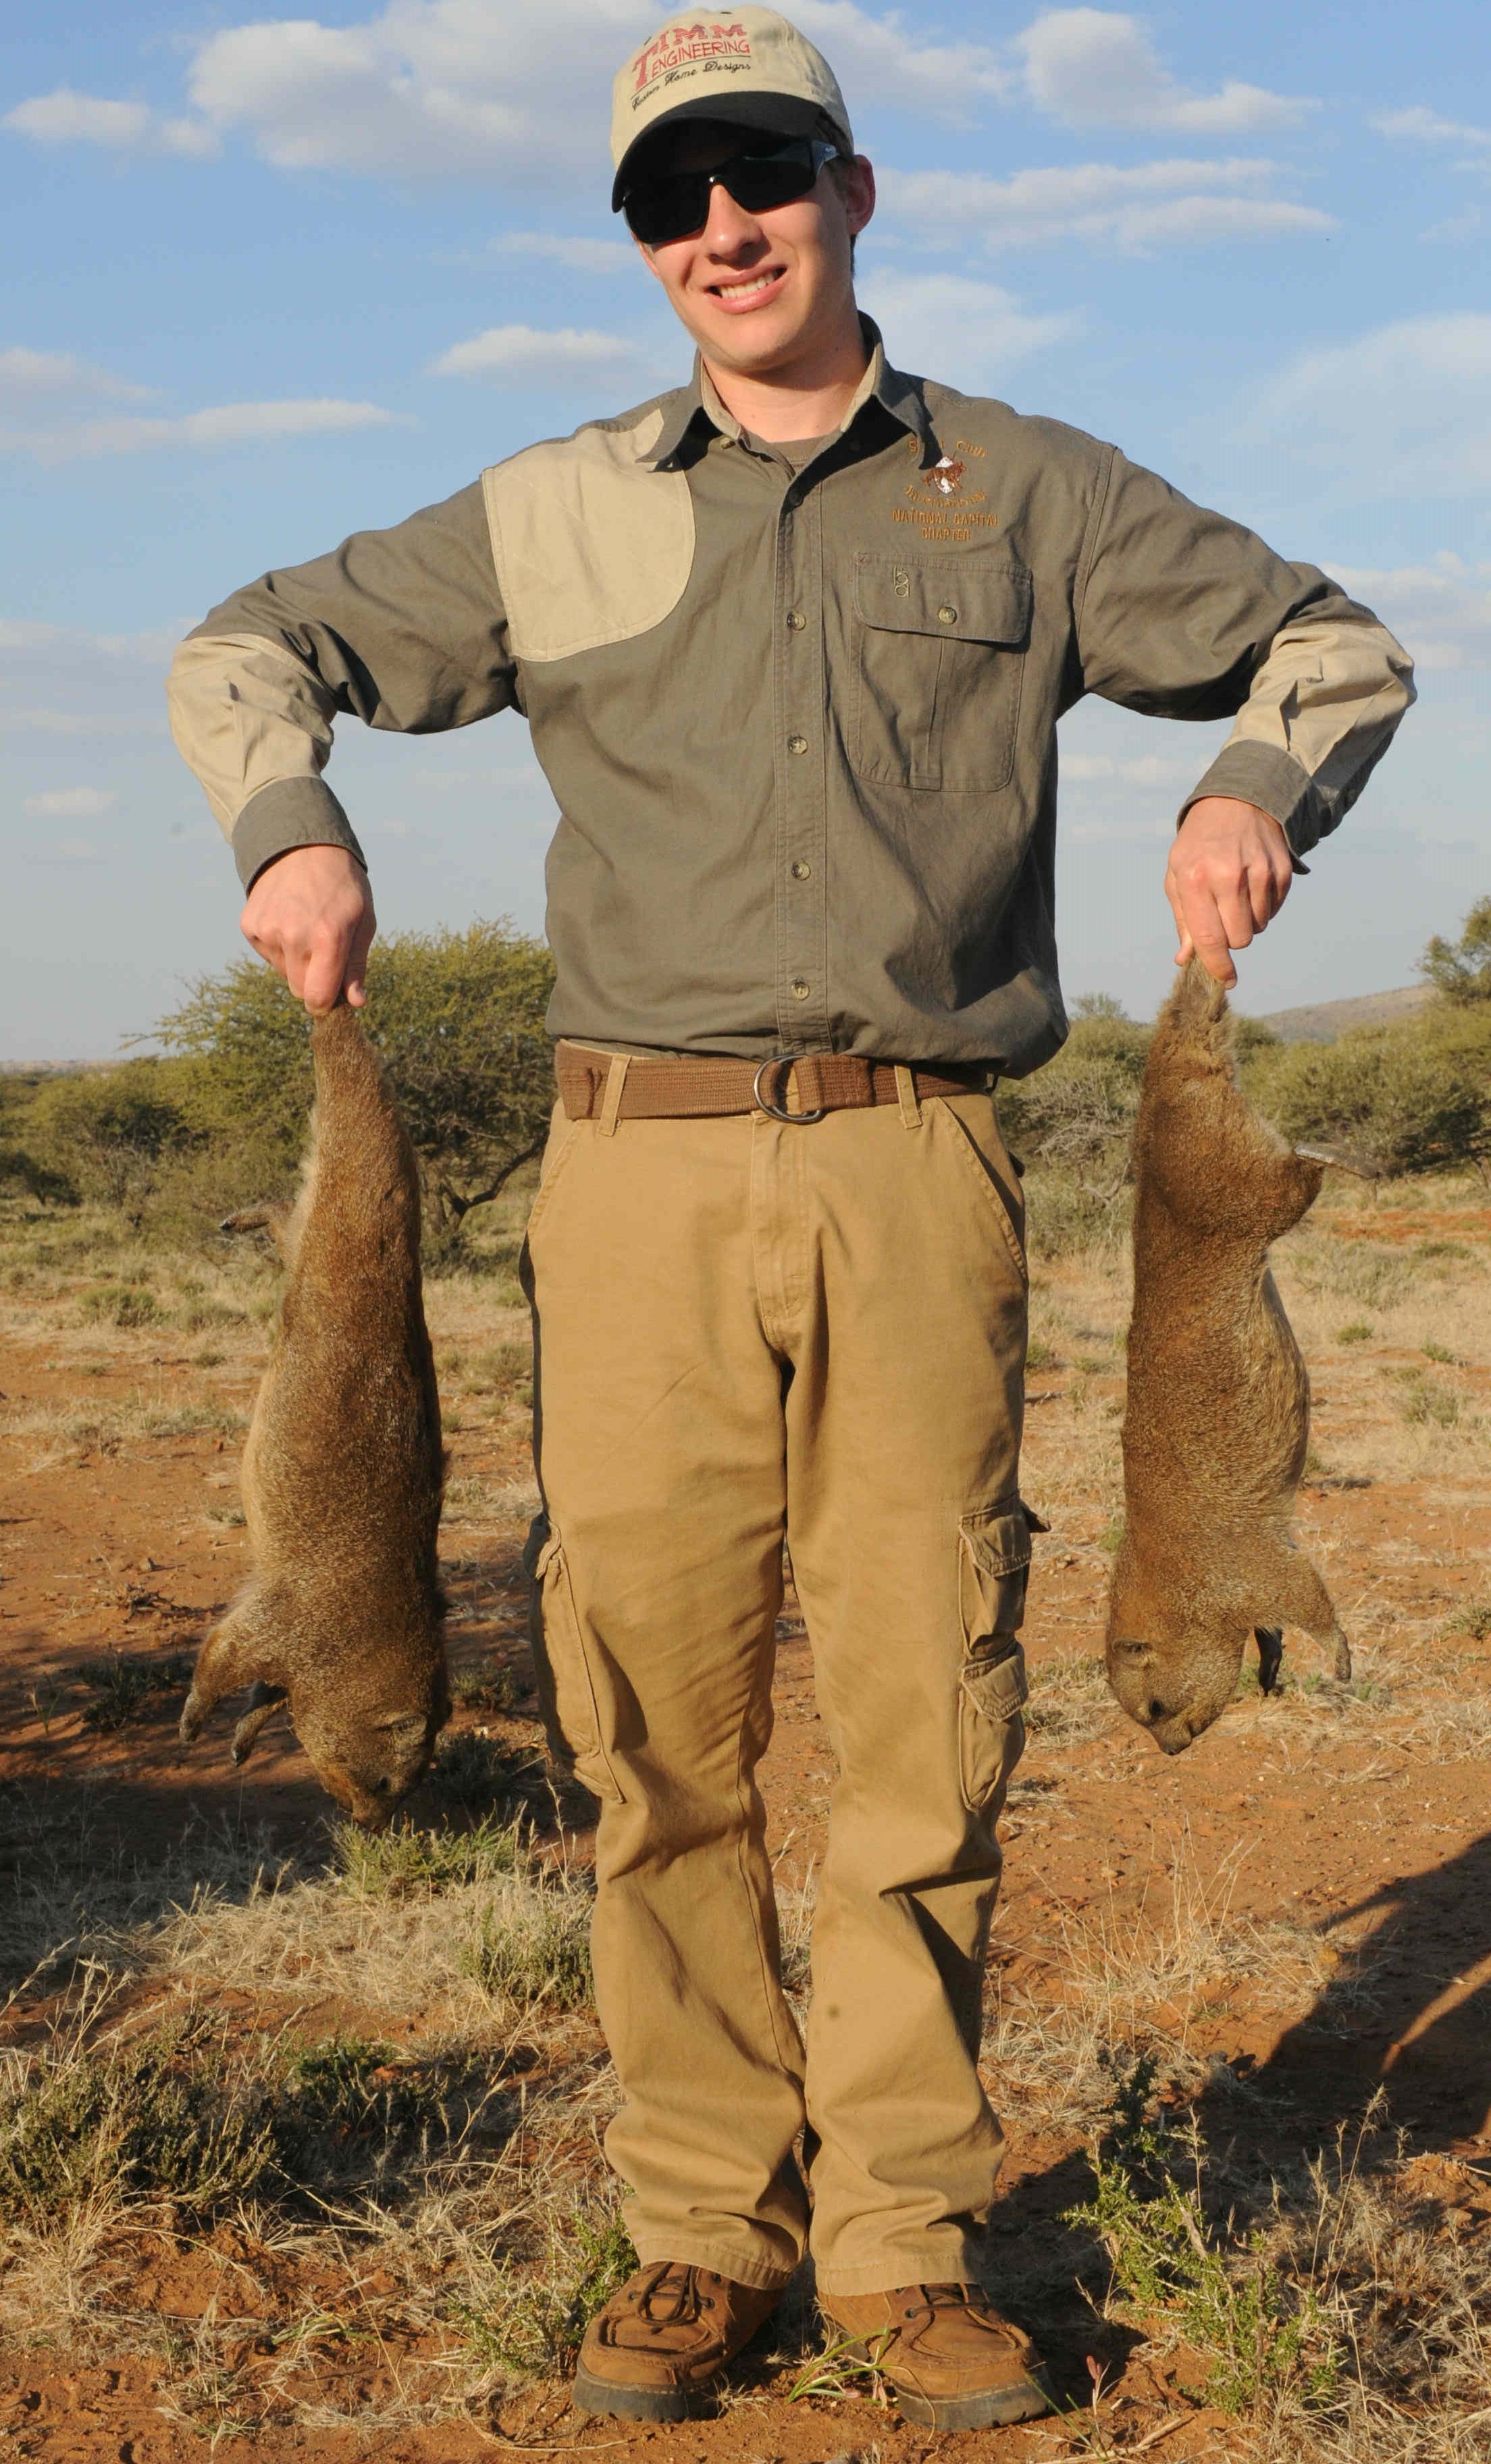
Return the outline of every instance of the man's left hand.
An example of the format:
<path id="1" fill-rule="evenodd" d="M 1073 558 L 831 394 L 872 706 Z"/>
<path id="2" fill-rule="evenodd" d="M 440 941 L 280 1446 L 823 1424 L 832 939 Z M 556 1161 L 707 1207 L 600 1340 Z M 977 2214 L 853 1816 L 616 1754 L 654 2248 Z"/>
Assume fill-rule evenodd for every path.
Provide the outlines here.
<path id="1" fill-rule="evenodd" d="M 1207 796 L 1192 805 L 1173 844 L 1164 885 L 1180 938 L 1174 962 L 1181 967 L 1195 955 L 1214 979 L 1228 988 L 1238 980 L 1230 951 L 1246 947 L 1279 912 L 1292 882 L 1292 860 L 1283 828 L 1272 817 L 1241 800 Z"/>

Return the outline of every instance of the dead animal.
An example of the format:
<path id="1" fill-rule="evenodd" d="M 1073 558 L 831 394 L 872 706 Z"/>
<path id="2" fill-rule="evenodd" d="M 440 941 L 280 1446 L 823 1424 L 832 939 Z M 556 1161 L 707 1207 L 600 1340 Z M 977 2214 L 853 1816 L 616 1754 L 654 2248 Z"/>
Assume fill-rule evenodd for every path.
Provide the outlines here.
<path id="1" fill-rule="evenodd" d="M 383 1821 L 423 1774 L 449 1708 L 436 1551 L 444 1471 L 438 1396 L 421 1293 L 419 1189 L 416 1161 L 378 1058 L 352 1010 L 340 1004 L 312 1027 L 316 1098 L 311 1149 L 296 1206 L 252 1209 L 229 1219 L 225 1230 L 273 1229 L 289 1271 L 270 1362 L 257 1397 L 242 1462 L 242 1495 L 253 1572 L 242 1595 L 204 1643 L 181 1721 L 182 1741 L 190 1743 L 220 1698 L 252 1687 L 231 1745 L 239 1765 L 280 1702 L 321 1783 L 361 1823 Z"/>
<path id="2" fill-rule="evenodd" d="M 1349 1648 L 1319 1572 L 1291 1537 L 1292 1504 L 1307 1453 L 1309 1379 L 1267 1265 L 1268 1245 L 1302 1218 L 1321 1188 L 1325 1163 L 1298 1154 L 1254 1111 L 1236 1080 L 1234 1029 L 1223 992 L 1194 959 L 1159 1017 L 1147 1063 L 1135 1130 L 1134 1301 L 1128 1346 L 1128 1395 L 1123 1438 L 1127 1524 L 1114 1567 L 1107 1632 L 1107 1672 L 1117 1699 L 1168 1753 L 1184 1750 L 1234 1696 L 1248 1634 L 1257 1636 L 1263 1690 L 1276 1687 L 1285 1624 L 1302 1628 L 1321 1643 L 1338 1679 L 1350 1677 Z"/>

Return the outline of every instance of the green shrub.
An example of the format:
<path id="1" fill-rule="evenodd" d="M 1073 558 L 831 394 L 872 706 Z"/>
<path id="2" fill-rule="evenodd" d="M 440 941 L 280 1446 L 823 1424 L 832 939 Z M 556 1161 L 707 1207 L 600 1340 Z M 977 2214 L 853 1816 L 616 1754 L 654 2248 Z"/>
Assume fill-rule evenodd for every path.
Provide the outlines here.
<path id="1" fill-rule="evenodd" d="M 1486 1152 L 1491 1127 L 1491 1017 L 1439 1020 L 1432 1013 L 1393 1026 L 1355 1030 L 1331 1045 L 1297 1044 L 1261 1056 L 1248 1073 L 1248 1089 L 1262 1111 L 1290 1141 L 1336 1148 L 1349 1160 L 1379 1174 L 1407 1174 L 1464 1165 Z"/>
<path id="2" fill-rule="evenodd" d="M 164 1316 L 155 1293 L 148 1286 L 131 1283 L 122 1285 L 105 1285 L 93 1287 L 82 1295 L 79 1306 L 85 1321 L 106 1323 L 123 1329 L 137 1329 L 160 1324 Z"/>
<path id="3" fill-rule="evenodd" d="M 1183 2132 L 1152 2106 L 1156 2063 L 1146 2056 L 1119 2084 L 1107 2129 L 1092 2158 L 1097 2186 L 1089 2202 L 1067 2212 L 1062 2221 L 1093 2233 L 1108 2253 L 1115 2291 L 1141 2314 L 1169 2316 L 1208 2367 L 1203 2388 L 1194 2391 L 1225 2412 L 1237 2414 L 1262 2409 L 1287 2393 L 1307 2410 L 1326 2407 L 1335 2395 L 1347 2358 L 1310 2285 L 1287 2284 L 1266 2255 L 1261 2234 L 1214 2233 L 1203 2203 L 1208 2153 L 1195 2127 Z"/>
<path id="4" fill-rule="evenodd" d="M 523 2376 L 547 2376 L 571 2366 L 590 2320 L 636 2271 L 639 2261 L 622 2211 L 588 2199 L 551 2218 L 548 2248 L 525 2263 L 509 2259 L 494 2302 L 480 2312 L 465 2307 L 461 2313 L 470 2343 L 480 2358 Z"/>
<path id="5" fill-rule="evenodd" d="M 541 2005 L 563 2012 L 586 2009 L 593 2005 L 594 1988 L 589 1945 L 589 1904 L 576 1894 L 550 1888 L 502 1910 L 489 1910 L 475 1943 L 461 1963 L 493 1999 L 524 2009 Z"/>
<path id="6" fill-rule="evenodd" d="M 1444 1001 L 1458 1006 L 1491 1002 L 1491 896 L 1476 902 L 1465 918 L 1458 942 L 1451 945 L 1436 935 L 1427 946 L 1419 970 Z"/>
<path id="7" fill-rule="evenodd" d="M 338 1822 L 331 1835 L 336 1861 L 354 1887 L 364 1896 L 396 1899 L 432 1896 L 447 1888 L 514 1873 L 525 1864 L 521 1824 L 491 1815 L 464 1832 L 418 1828 L 405 1820 L 382 1832 L 368 1832 L 349 1821 Z"/>
<path id="8" fill-rule="evenodd" d="M 37 1089 L 25 1120 L 26 1149 L 81 1196 L 137 1216 L 164 1158 L 186 1150 L 196 1135 L 185 1107 L 186 1089 L 180 1069 L 157 1060 L 142 1059 L 109 1067 L 52 1076 Z"/>
<path id="9" fill-rule="evenodd" d="M 434 1268 L 460 1260 L 460 1233 L 469 1212 L 497 1198 L 514 1175 L 541 1153 L 554 1098 L 552 1047 L 544 1021 L 554 970 L 546 946 L 503 920 L 475 923 L 464 933 L 406 934 L 376 944 L 368 965 L 365 1024 L 384 1059 L 425 1176 L 431 1219 L 426 1264 Z M 215 1163 L 230 1165 L 232 1187 L 219 1184 L 211 1202 L 219 1215 L 231 1203 L 285 1194 L 304 1146 L 314 1081 L 305 1010 L 275 974 L 247 957 L 218 977 L 200 979 L 186 1003 L 160 1023 L 157 1034 L 178 1061 L 188 1116 Z"/>

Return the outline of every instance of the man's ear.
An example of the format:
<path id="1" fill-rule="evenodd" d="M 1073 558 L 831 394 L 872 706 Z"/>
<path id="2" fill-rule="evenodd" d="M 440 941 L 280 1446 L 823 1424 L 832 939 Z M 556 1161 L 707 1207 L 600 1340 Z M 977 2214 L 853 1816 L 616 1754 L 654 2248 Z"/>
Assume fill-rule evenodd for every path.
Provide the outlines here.
<path id="1" fill-rule="evenodd" d="M 651 248 L 633 235 L 633 244 L 650 274 L 661 282 L 663 278 L 655 262 L 654 253 Z"/>
<path id="2" fill-rule="evenodd" d="M 857 236 L 872 219 L 876 204 L 876 185 L 873 167 L 868 159 L 863 156 L 855 156 L 844 167 L 841 189 L 845 208 L 847 226 L 851 237 Z"/>

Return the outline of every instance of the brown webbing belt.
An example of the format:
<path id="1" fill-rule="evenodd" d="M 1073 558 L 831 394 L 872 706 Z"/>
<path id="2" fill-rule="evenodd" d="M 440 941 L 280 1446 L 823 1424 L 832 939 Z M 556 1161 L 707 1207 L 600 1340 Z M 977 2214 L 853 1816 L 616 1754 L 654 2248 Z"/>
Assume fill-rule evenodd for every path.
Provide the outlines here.
<path id="1" fill-rule="evenodd" d="M 720 1116 L 763 1111 L 778 1118 L 811 1120 L 825 1111 L 897 1103 L 903 1099 L 902 1077 L 910 1077 L 916 1097 L 935 1097 L 987 1089 L 993 1074 L 990 1065 L 909 1066 L 898 1075 L 897 1066 L 849 1054 L 823 1054 L 773 1059 L 760 1065 L 725 1057 L 628 1058 L 616 1101 L 608 1102 L 614 1056 L 561 1041 L 555 1051 L 559 1093 L 569 1119 L 584 1119 L 607 1112 L 613 1120 Z"/>

